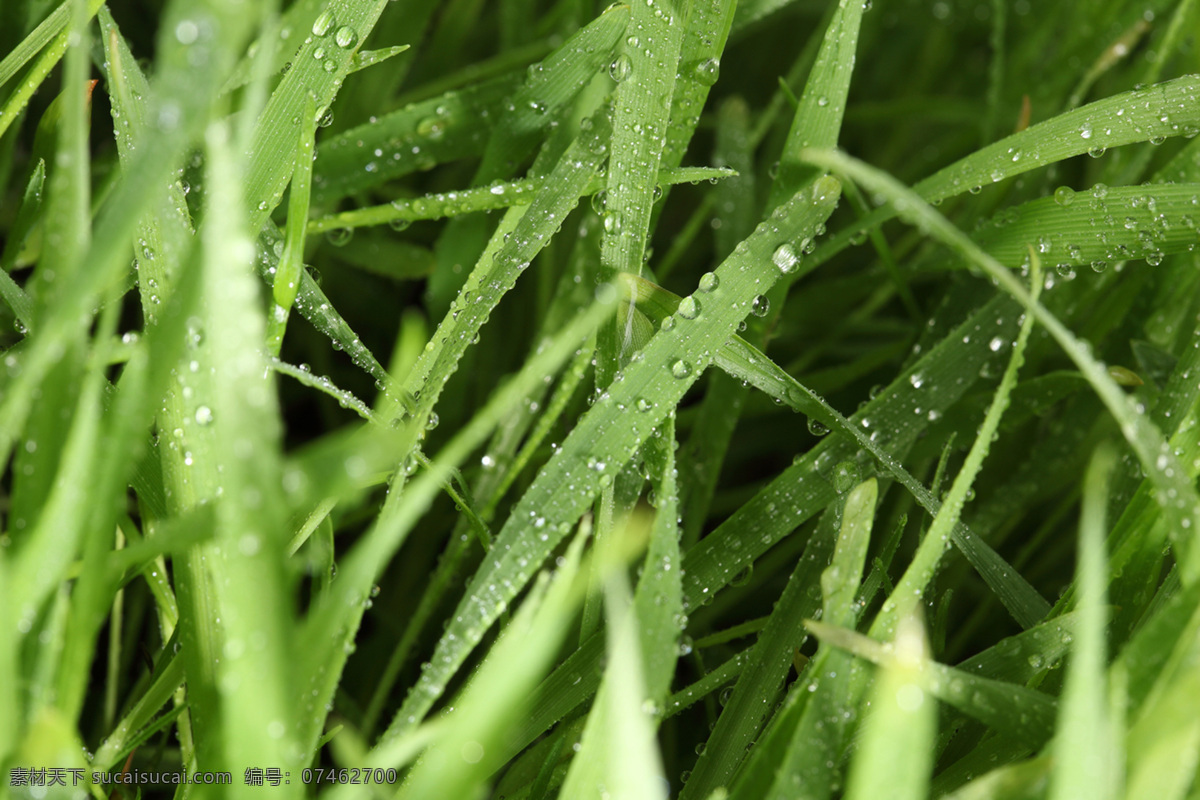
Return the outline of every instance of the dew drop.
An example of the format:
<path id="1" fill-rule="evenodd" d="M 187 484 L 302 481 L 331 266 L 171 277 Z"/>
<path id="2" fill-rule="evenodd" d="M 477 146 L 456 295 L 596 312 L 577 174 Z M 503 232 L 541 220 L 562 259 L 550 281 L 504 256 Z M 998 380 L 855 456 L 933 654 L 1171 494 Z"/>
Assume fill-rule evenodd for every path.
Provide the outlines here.
<path id="1" fill-rule="evenodd" d="M 788 243 L 783 243 L 777 247 L 772 256 L 772 261 L 782 273 L 788 274 L 794 271 L 800 260 L 794 248 Z"/>
<path id="2" fill-rule="evenodd" d="M 354 29 L 348 26 L 343 26 L 337 30 L 335 37 L 335 41 L 338 46 L 344 49 L 352 48 L 358 42 L 358 34 Z"/>
<path id="3" fill-rule="evenodd" d="M 330 10 L 326 10 L 319 15 L 314 21 L 312 27 L 312 33 L 316 36 L 324 36 L 331 30 L 335 23 L 335 19 L 333 14 Z"/>
<path id="4" fill-rule="evenodd" d="M 720 60 L 714 57 L 702 61 L 698 63 L 695 69 L 695 76 L 697 81 L 706 86 L 711 86 L 715 84 L 719 78 L 720 70 Z"/>
<path id="5" fill-rule="evenodd" d="M 615 82 L 619 83 L 625 80 L 629 75 L 632 68 L 630 60 L 626 54 L 622 53 L 617 56 L 610 64 L 608 69 L 610 78 Z"/>
<path id="6" fill-rule="evenodd" d="M 693 296 L 687 296 L 680 303 L 677 310 L 678 315 L 685 319 L 695 319 L 700 314 L 700 306 Z"/>
<path id="7" fill-rule="evenodd" d="M 326 237 L 327 241 L 334 246 L 341 247 L 347 244 L 353 238 L 353 229 L 349 228 L 337 228 L 327 232 Z"/>

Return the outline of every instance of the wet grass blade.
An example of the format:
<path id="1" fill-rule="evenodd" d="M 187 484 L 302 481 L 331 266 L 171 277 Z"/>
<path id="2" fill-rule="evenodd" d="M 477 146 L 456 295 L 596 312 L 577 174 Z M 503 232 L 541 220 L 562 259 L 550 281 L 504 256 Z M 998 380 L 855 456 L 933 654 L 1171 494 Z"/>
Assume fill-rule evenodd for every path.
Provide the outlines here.
<path id="1" fill-rule="evenodd" d="M 496 539 L 504 557 L 488 563 L 473 579 L 458 617 L 441 642 L 435 668 L 425 672 L 395 719 L 389 735 L 399 734 L 427 712 L 448 681 L 515 591 L 530 578 L 532 566 L 540 563 L 583 511 L 606 477 L 609 481 L 675 404 L 711 359 L 712 349 L 728 335 L 747 312 L 758 285 L 772 283 L 780 277 L 779 260 L 790 268 L 792 260 L 773 255 L 781 248 L 790 253 L 790 241 L 812 230 L 833 210 L 838 188 L 836 182 L 820 180 L 813 191 L 798 195 L 758 229 L 718 271 L 719 291 L 694 303 L 707 305 L 702 321 L 682 317 L 674 326 L 660 331 L 642 351 L 642 356 L 578 424 L 556 456 L 516 506 Z M 632 421 L 622 409 L 638 409 Z M 534 530 L 545 530 L 545 539 L 532 534 Z"/>

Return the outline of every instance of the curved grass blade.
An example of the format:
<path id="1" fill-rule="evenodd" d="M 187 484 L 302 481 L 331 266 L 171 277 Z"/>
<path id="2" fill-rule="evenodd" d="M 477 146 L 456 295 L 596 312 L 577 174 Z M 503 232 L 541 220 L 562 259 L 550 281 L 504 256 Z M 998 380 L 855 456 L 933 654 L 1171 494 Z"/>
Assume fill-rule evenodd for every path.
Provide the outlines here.
<path id="1" fill-rule="evenodd" d="M 469 586 L 465 597 L 433 659 L 435 667 L 422 675 L 389 728 L 389 736 L 398 735 L 423 717 L 488 627 L 597 494 L 603 481 L 610 481 L 669 412 L 711 360 L 713 352 L 747 312 L 758 287 L 776 282 L 780 276 L 779 260 L 790 268 L 793 262 L 774 254 L 792 252 L 790 242 L 811 234 L 832 211 L 838 194 L 838 183 L 823 179 L 810 191 L 798 195 L 767 221 L 717 270 L 719 288 L 694 303 L 705 310 L 659 331 L 625 372 L 588 411 L 515 508 L 497 538 L 496 549 L 504 555 L 486 561 Z M 637 409 L 632 417 L 625 409 Z"/>
<path id="2" fill-rule="evenodd" d="M 915 193 L 884 174 L 838 153 L 809 151 L 807 157 L 814 162 L 852 176 L 861 183 L 889 198 L 902 214 L 985 271 L 1003 290 L 1021 303 L 1049 332 L 1084 375 L 1117 422 L 1123 434 L 1157 488 L 1173 533 L 1172 542 L 1179 552 L 1181 575 L 1186 586 L 1200 578 L 1200 548 L 1193 548 L 1189 539 L 1183 532 L 1200 529 L 1200 499 L 1161 433 L 1133 405 L 1087 348 L 1031 295 L 1010 272 L 981 250 Z"/>
<path id="3" fill-rule="evenodd" d="M 861 426 L 853 425 L 819 396 L 797 381 L 740 337 L 732 336 L 716 355 L 715 363 L 728 374 L 763 391 L 779 402 L 808 415 L 853 440 L 907 488 L 926 511 L 935 516 L 941 511 L 942 503 L 906 470 L 902 464 L 869 436 Z M 1044 618 L 1050 610 L 1050 604 L 1010 565 L 960 521 L 956 520 L 951 527 L 951 538 L 1022 626 L 1028 628 Z M 652 321 L 658 322 L 678 308 L 679 298 L 662 288 L 631 275 L 620 275 L 620 284 L 627 297 L 631 297 Z M 1018 337 L 1018 345 L 1025 341 Z"/>
<path id="4" fill-rule="evenodd" d="M 1044 260 L 1058 265 L 1079 266 L 1089 265 L 1097 272 L 1103 271 L 1109 263 L 1140 257 L 1157 266 L 1165 256 L 1188 251 L 1196 244 L 1200 209 L 1196 202 L 1200 184 L 1186 184 L 1113 187 L 1098 184 L 1088 191 L 1075 192 L 1063 186 L 1052 197 L 1042 198 L 1006 210 L 971 235 L 980 247 L 999 262 L 1010 267 L 1019 266 L 1025 257 L 1027 245 L 1033 243 Z"/>
<path id="5" fill-rule="evenodd" d="M 1056 704 L 1049 696 L 1022 686 L 982 678 L 928 659 L 922 659 L 920 672 L 921 688 L 938 698 L 991 727 L 1014 738 L 1024 746 L 1035 747 L 1047 741 L 1053 733 Z M 891 645 L 882 644 L 874 639 L 847 629 L 808 620 L 805 627 L 822 640 L 878 665 L 888 665 L 897 657 Z"/>
<path id="6" fill-rule="evenodd" d="M 934 203 L 984 185 L 1001 181 L 1037 168 L 1092 151 L 1101 152 L 1107 148 L 1177 136 L 1188 136 L 1200 128 L 1200 107 L 1194 101 L 1200 89 L 1200 76 L 1184 76 L 1155 86 L 1106 98 L 1034 125 L 971 154 L 916 184 L 912 191 L 925 201 Z M 862 232 L 896 216 L 894 208 L 890 206 L 878 210 L 833 236 L 817 248 L 805 265 L 791 280 L 796 280 L 847 247 Z"/>
<path id="7" fill-rule="evenodd" d="M 836 494 L 831 480 L 836 465 L 855 462 L 858 446 L 838 437 L 826 437 L 685 554 L 684 611 L 694 608 L 799 525 L 829 504 Z M 878 445 L 894 455 L 905 451 L 929 422 L 930 415 L 940 416 L 967 391 L 970 381 L 998 356 L 982 343 L 996 336 L 1006 340 L 1015 334 L 1017 307 L 1005 298 L 997 298 L 984 305 L 849 419 L 862 428 Z M 940 374 L 969 376 L 965 381 L 928 379 Z M 745 530 L 753 530 L 758 535 L 745 537 Z"/>

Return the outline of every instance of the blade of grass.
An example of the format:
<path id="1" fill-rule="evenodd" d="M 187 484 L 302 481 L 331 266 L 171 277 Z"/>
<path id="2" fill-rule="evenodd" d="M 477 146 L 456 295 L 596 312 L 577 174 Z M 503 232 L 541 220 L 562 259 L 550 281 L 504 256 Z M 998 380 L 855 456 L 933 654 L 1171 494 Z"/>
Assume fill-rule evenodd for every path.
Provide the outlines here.
<path id="1" fill-rule="evenodd" d="M 701 301 L 706 309 L 701 320 L 682 318 L 674 326 L 661 330 L 641 352 L 643 356 L 595 403 L 515 508 L 496 541 L 504 556 L 487 562 L 474 579 L 434 658 L 435 668 L 425 672 L 393 721 L 389 737 L 403 731 L 426 713 L 449 679 L 514 593 L 530 578 L 532 566 L 541 563 L 594 496 L 605 477 L 608 482 L 671 409 L 711 359 L 712 350 L 729 334 L 747 311 L 757 286 L 778 281 L 780 269 L 771 257 L 785 243 L 810 233 L 832 210 L 837 194 L 837 183 L 821 180 L 811 193 L 800 194 L 760 227 L 717 271 L 720 287 Z M 632 420 L 622 409 L 638 409 Z M 533 535 L 535 530 L 545 530 L 546 539 Z"/>
<path id="2" fill-rule="evenodd" d="M 598 304 L 569 324 L 549 347 L 529 362 L 517 377 L 499 390 L 479 414 L 453 438 L 433 462 L 433 467 L 420 475 L 404 491 L 402 500 L 383 512 L 366 536 L 340 564 L 338 576 L 330 590 L 305 622 L 302 639 L 310 656 L 306 659 L 305 673 L 316 694 L 306 709 L 315 723 L 321 721 L 316 711 L 331 699 L 346 659 L 343 644 L 353 638 L 361 618 L 362 604 L 388 557 L 399 546 L 428 506 L 440 485 L 448 479 L 450 468 L 461 462 L 533 385 L 563 362 L 611 310 L 609 306 Z M 310 728 L 308 738 L 314 742 L 320 729 L 319 725 Z M 379 750 L 386 750 L 388 743 L 384 741 Z M 347 598 L 357 601 L 347 605 Z"/>
<path id="3" fill-rule="evenodd" d="M 1034 125 L 971 154 L 916 184 L 912 190 L 927 202 L 936 203 L 967 191 L 1092 151 L 1099 153 L 1108 148 L 1183 135 L 1200 128 L 1200 114 L 1192 101 L 1200 87 L 1200 77 L 1186 76 L 1154 86 L 1102 99 Z M 790 281 L 795 281 L 845 248 L 862 232 L 895 216 L 896 212 L 892 206 L 883 208 L 832 236 L 818 248 Z"/>
<path id="4" fill-rule="evenodd" d="M 768 207 L 774 207 L 798 188 L 816 177 L 817 171 L 801 158 L 801 151 L 811 147 L 830 148 L 836 146 L 844 115 L 851 78 L 854 69 L 859 32 L 864 11 L 863 0 L 841 0 L 830 22 L 792 122 L 771 190 Z"/>
<path id="5" fill-rule="evenodd" d="M 717 354 L 714 362 L 730 376 L 764 391 L 777 402 L 809 415 L 831 429 L 853 440 L 908 489 L 923 507 L 933 516 L 940 512 L 943 504 L 907 471 L 900 462 L 879 445 L 859 426 L 854 425 L 817 395 L 794 379 L 740 337 L 732 336 Z M 1010 565 L 960 521 L 954 521 L 951 531 L 951 538 L 1022 626 L 1028 628 L 1046 616 L 1051 606 Z M 620 275 L 620 285 L 627 296 L 631 297 L 652 321 L 659 322 L 678 308 L 679 299 L 662 288 L 631 275 Z"/>
<path id="6" fill-rule="evenodd" d="M 1102 800 L 1120 795 L 1122 783 L 1113 728 L 1106 714 L 1108 687 L 1106 677 L 1105 604 L 1105 499 L 1108 493 L 1108 480 L 1117 459 L 1114 450 L 1106 447 L 1093 456 L 1086 479 L 1080 527 L 1079 561 L 1076 580 L 1080 594 L 1078 606 L 1079 624 L 1059 710 L 1059 726 L 1052 748 L 1055 757 L 1048 798 L 1059 800 L 1084 794 Z"/>
<path id="7" fill-rule="evenodd" d="M 586 539 L 580 535 L 572 543 L 552 578 L 542 576 L 455 705 L 455 711 L 447 718 L 438 738 L 413 769 L 399 794 L 400 798 L 424 798 L 446 792 L 455 797 L 472 796 L 480 791 L 486 778 L 501 763 L 497 759 L 505 732 L 520 714 L 528 692 L 550 663 L 574 616 L 580 593 L 579 564 Z M 523 691 L 495 692 L 494 687 L 498 681 Z"/>
<path id="8" fill-rule="evenodd" d="M 920 622 L 915 617 L 908 617 L 897 625 L 897 637 L 893 647 L 894 656 L 877 677 L 871 714 L 866 719 L 862 738 L 850 769 L 845 797 L 849 800 L 863 800 L 885 796 L 899 800 L 915 800 L 928 796 L 929 779 L 932 769 L 937 722 L 935 705 L 922 687 L 919 672 L 928 650 Z"/>
<path id="9" fill-rule="evenodd" d="M 1020 302 L 1048 331 L 1084 375 L 1117 422 L 1122 432 L 1156 486 L 1175 535 L 1172 542 L 1178 550 L 1182 576 L 1186 585 L 1200 577 L 1200 550 L 1189 547 L 1189 540 L 1177 532 L 1200 529 L 1200 501 L 1162 435 L 1131 403 L 1102 366 L 1070 331 L 1029 293 L 1011 273 L 976 246 L 915 193 L 884 174 L 837 153 L 809 151 L 808 158 L 814 162 L 854 176 L 856 180 L 885 195 L 924 230 L 979 267 L 1005 291 Z"/>

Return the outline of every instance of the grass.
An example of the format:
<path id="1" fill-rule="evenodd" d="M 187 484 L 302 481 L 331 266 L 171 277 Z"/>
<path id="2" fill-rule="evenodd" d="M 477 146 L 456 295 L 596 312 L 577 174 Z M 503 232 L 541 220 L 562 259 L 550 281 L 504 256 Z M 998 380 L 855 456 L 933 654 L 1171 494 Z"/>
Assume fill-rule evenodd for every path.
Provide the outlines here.
<path id="1" fill-rule="evenodd" d="M 1200 610 L 1200 262 L 1200 68 L 1197 0 L 1010 2 L 638 0 L 610 5 L 582 0 L 357 0 L 112 2 L 12 0 L 0 30 L 0 463 L 0 794 L 15 797 L 280 797 L 713 798 L 1200 798 L 1200 674 L 1194 654 Z M 123 779 L 228 771 L 225 787 Z"/>

